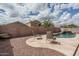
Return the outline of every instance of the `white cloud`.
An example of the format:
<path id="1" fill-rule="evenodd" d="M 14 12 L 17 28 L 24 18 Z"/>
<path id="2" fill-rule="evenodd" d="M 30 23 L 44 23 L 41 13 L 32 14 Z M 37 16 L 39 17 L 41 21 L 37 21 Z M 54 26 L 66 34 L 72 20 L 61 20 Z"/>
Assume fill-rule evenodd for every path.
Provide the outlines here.
<path id="1" fill-rule="evenodd" d="M 60 8 L 60 4 L 55 4 L 54 8 L 55 10 L 59 10 Z"/>
<path id="2" fill-rule="evenodd" d="M 47 9 L 46 8 L 43 12 L 42 10 L 38 16 L 40 18 L 41 17 L 45 17 L 49 16 L 50 11 Z"/>
<path id="3" fill-rule="evenodd" d="M 51 13 L 50 14 L 51 18 L 52 16 L 55 17 L 56 17 L 63 11 L 59 10 L 55 10 Z"/>
<path id="4" fill-rule="evenodd" d="M 79 13 L 75 14 L 72 18 L 72 23 L 73 23 L 79 26 Z"/>
<path id="5" fill-rule="evenodd" d="M 71 19 L 71 14 L 67 12 L 65 12 L 60 16 L 59 20 L 59 24 L 62 24 L 62 26 L 65 22 L 65 24 L 69 24 Z"/>
<path id="6" fill-rule="evenodd" d="M 70 6 L 68 7 L 72 7 L 74 9 L 78 9 L 79 8 L 79 4 L 77 3 L 72 3 L 68 5 Z"/>
<path id="7" fill-rule="evenodd" d="M 9 3 L 11 4 L 7 4 L 3 3 L 5 4 L 0 4 L 0 9 L 6 10 L 5 11 L 5 13 L 0 13 L 0 23 L 3 19 L 6 23 L 6 21 L 9 22 L 13 22 L 18 20 L 19 21 L 24 22 L 30 19 L 35 19 L 40 20 L 40 18 L 47 17 L 51 17 L 52 18 L 51 21 L 52 19 L 54 23 L 62 24 L 67 23 L 72 23 L 70 22 L 77 23 L 78 25 L 79 21 L 78 23 L 79 15 L 78 13 L 73 16 L 72 17 L 71 19 L 71 13 L 69 13 L 66 11 L 64 11 L 62 15 L 59 17 L 60 13 L 64 10 L 62 9 L 67 9 L 71 7 L 74 9 L 78 9 L 79 8 L 79 4 L 65 4 L 61 3 L 63 4 L 59 3 L 61 4 L 55 3 L 50 4 L 50 7 L 52 8 L 48 8 L 48 4 L 46 3 L 36 3 L 38 4 L 34 3 L 20 4 L 13 4 Z M 35 12 L 39 12 L 39 14 L 37 15 L 27 15 L 31 12 L 29 11 L 33 11 L 35 14 Z M 51 9 L 53 8 L 53 7 L 54 5 L 54 8 L 52 13 L 50 10 Z M 24 17 L 25 15 L 26 18 L 22 19 L 22 17 Z M 27 18 L 28 16 L 30 18 Z"/>
<path id="8" fill-rule="evenodd" d="M 79 19 L 79 13 L 75 14 L 72 18 L 73 19 L 76 19 L 74 20 Z"/>
<path id="9" fill-rule="evenodd" d="M 65 9 L 70 7 L 72 6 L 68 6 L 71 4 L 61 4 L 60 9 Z"/>
<path id="10" fill-rule="evenodd" d="M 70 13 L 66 12 L 64 12 L 60 17 L 60 21 L 61 19 L 64 20 L 68 20 L 70 17 Z"/>

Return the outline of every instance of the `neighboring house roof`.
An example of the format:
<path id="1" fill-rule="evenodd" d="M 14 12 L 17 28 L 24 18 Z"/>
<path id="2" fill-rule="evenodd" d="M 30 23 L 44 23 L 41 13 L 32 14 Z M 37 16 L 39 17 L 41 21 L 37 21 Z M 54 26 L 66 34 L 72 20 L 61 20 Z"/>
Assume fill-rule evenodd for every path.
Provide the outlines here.
<path id="1" fill-rule="evenodd" d="M 35 27 L 36 26 L 40 26 L 41 25 L 40 21 L 36 20 L 32 21 L 31 21 L 25 24 L 27 25 L 31 27 L 31 26 Z"/>
<path id="2" fill-rule="evenodd" d="M 30 22 L 34 23 L 40 23 L 40 21 L 36 20 Z"/>
<path id="3" fill-rule="evenodd" d="M 1 31 L 0 32 L 5 33 L 11 34 L 13 37 L 21 36 L 32 35 L 32 33 L 31 28 L 24 24 L 20 22 L 13 22 L 15 23 L 11 23 L 6 25 L 2 25 L 1 27 Z"/>

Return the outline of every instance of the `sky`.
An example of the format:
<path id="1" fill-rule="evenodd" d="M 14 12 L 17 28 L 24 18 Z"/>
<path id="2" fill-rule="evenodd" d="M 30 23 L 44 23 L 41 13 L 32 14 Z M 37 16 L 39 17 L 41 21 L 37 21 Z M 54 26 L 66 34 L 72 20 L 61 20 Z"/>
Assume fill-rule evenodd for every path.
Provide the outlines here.
<path id="1" fill-rule="evenodd" d="M 6 24 L 14 22 L 19 21 L 23 23 L 26 23 L 31 20 L 38 20 L 43 21 L 41 20 L 50 19 L 57 27 L 57 25 L 70 24 L 74 24 L 79 26 L 79 4 L 77 3 L 0 3 L 0 24 Z"/>

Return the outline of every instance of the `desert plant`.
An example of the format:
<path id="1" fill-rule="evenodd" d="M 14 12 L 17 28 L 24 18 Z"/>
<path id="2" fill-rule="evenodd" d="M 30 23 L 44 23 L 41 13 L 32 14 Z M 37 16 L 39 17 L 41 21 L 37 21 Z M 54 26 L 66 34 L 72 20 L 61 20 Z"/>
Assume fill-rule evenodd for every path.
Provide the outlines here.
<path id="1" fill-rule="evenodd" d="M 61 27 L 68 28 L 77 28 L 78 26 L 74 24 L 66 25 L 66 24 Z"/>
<path id="2" fill-rule="evenodd" d="M 48 19 L 46 20 L 44 20 L 42 24 L 43 27 L 47 29 L 51 27 L 54 27 L 54 24 Z"/>
<path id="3" fill-rule="evenodd" d="M 48 18 L 46 21 L 45 19 L 42 25 L 46 30 L 47 31 L 46 34 L 47 39 L 53 39 L 53 35 L 52 31 L 49 30 L 50 27 L 54 27 L 54 25 Z"/>

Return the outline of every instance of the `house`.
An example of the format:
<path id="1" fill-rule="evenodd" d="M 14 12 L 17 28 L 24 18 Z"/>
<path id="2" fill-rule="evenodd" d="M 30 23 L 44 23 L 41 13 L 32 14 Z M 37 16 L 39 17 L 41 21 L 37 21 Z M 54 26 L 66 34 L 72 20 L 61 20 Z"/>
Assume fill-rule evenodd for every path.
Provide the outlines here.
<path id="1" fill-rule="evenodd" d="M 25 36 L 32 35 L 32 31 L 31 28 L 24 24 L 20 22 L 13 22 L 15 23 L 11 23 L 6 25 L 1 25 L 0 30 L 1 30 L 0 33 L 6 33 L 10 35 L 12 36 L 10 37 L 18 37 Z"/>
<path id="2" fill-rule="evenodd" d="M 41 25 L 40 21 L 37 20 L 31 21 L 25 24 L 28 25 L 30 27 L 40 27 Z"/>
<path id="3" fill-rule="evenodd" d="M 28 22 L 27 25 L 32 28 L 33 33 L 36 34 L 46 34 L 46 33 L 48 30 L 53 32 L 54 33 L 61 32 L 61 29 L 56 27 L 50 27 L 47 31 L 46 28 L 45 29 L 42 25 L 41 27 L 41 22 L 37 20 L 33 20 L 35 21 Z"/>
<path id="4" fill-rule="evenodd" d="M 33 35 L 41 34 L 45 34 L 46 32 L 45 28 L 41 26 L 41 22 L 37 20 L 33 20 L 35 21 L 31 21 L 25 24 L 28 26 L 33 30 L 31 31 L 35 34 Z"/>

